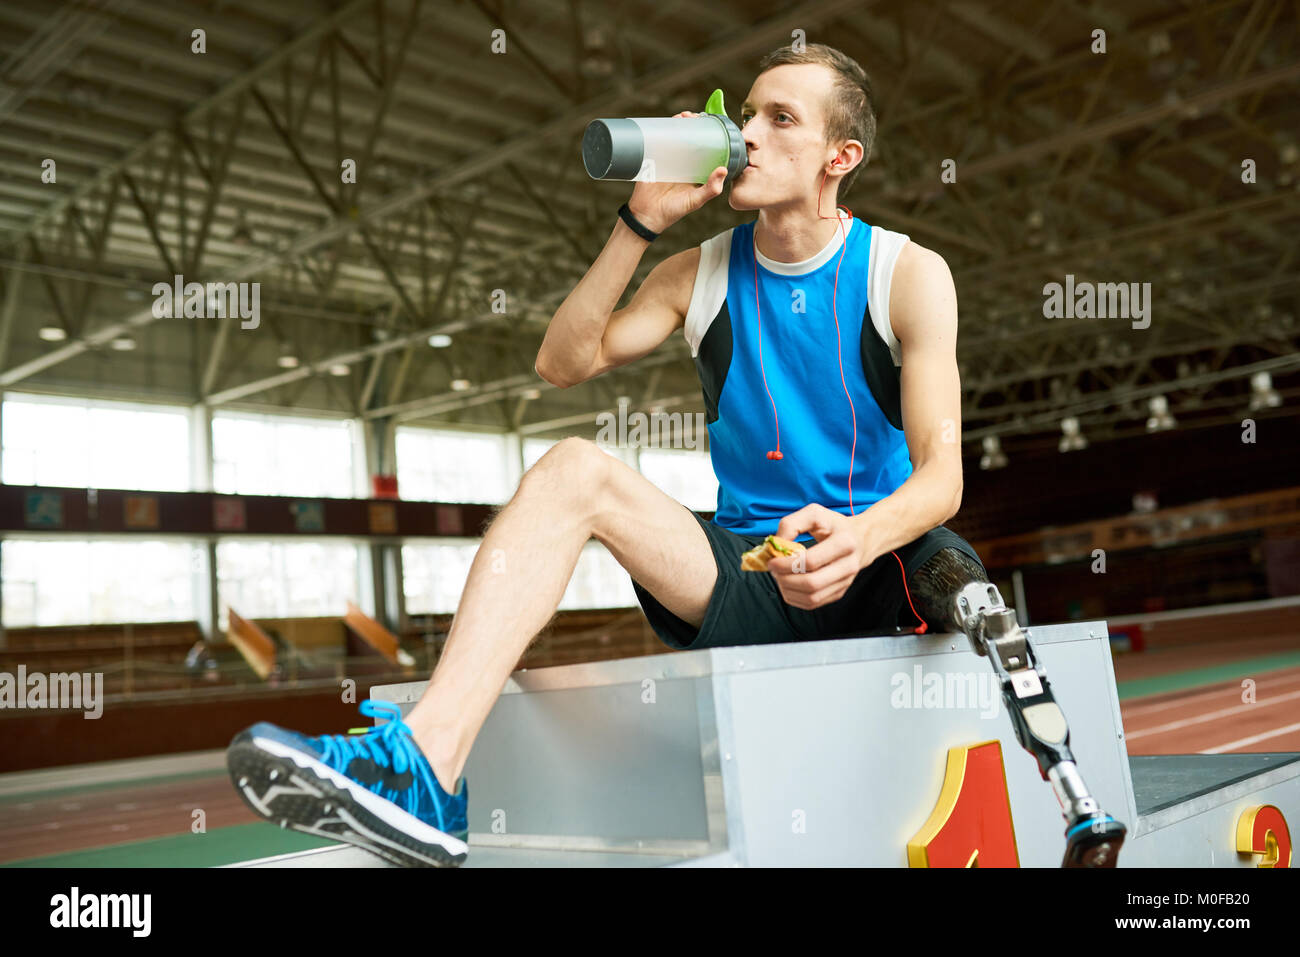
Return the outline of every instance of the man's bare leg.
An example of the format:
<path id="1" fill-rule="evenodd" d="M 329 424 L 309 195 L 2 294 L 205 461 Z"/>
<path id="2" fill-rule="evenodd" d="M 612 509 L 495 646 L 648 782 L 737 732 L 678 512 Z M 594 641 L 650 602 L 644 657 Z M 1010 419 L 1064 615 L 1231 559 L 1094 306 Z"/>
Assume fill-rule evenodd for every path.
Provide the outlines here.
<path id="1" fill-rule="evenodd" d="M 453 793 L 476 735 L 528 644 L 554 615 L 585 543 L 593 537 L 602 542 L 630 575 L 678 617 L 697 626 L 702 622 L 718 573 L 707 537 L 689 512 L 636 471 L 584 439 L 570 438 L 560 441 L 526 473 L 512 499 L 491 524 L 472 563 L 444 652 L 421 699 L 406 720 L 444 790 Z"/>

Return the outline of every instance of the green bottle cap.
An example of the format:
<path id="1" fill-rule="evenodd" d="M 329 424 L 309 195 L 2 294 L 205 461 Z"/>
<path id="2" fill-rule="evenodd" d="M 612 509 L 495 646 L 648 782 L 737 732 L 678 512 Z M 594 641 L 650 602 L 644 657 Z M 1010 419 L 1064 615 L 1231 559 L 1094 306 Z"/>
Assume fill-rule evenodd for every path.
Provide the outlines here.
<path id="1" fill-rule="evenodd" d="M 724 95 L 722 89 L 716 89 L 709 98 L 704 113 L 719 117 L 727 136 L 727 144 L 725 152 L 721 154 L 716 165 L 725 165 L 728 169 L 728 180 L 733 179 L 742 172 L 747 163 L 747 151 L 741 131 L 727 115 L 724 104 Z"/>

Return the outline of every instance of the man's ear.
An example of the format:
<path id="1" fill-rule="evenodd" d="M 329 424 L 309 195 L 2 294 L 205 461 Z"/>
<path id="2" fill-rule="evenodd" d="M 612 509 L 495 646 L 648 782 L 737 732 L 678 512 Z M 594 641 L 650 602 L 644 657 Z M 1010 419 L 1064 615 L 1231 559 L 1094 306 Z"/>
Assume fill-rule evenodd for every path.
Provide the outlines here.
<path id="1" fill-rule="evenodd" d="M 853 165 L 851 157 L 845 158 L 843 155 L 848 146 L 852 144 L 856 144 L 860 147 L 862 145 L 855 140 L 850 140 L 837 154 L 831 158 L 830 164 L 831 170 L 842 171 L 848 171 Z"/>

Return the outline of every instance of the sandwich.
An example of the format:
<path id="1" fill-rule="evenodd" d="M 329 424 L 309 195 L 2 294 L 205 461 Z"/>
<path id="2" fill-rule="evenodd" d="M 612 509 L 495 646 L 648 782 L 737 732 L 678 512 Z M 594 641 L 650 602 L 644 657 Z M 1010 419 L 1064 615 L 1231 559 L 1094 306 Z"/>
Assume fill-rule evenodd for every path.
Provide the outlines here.
<path id="1" fill-rule="evenodd" d="M 806 550 L 804 545 L 778 537 L 774 535 L 768 535 L 760 545 L 742 554 L 741 570 L 761 572 L 768 570 L 768 562 L 772 559 L 778 557 L 791 557 Z"/>

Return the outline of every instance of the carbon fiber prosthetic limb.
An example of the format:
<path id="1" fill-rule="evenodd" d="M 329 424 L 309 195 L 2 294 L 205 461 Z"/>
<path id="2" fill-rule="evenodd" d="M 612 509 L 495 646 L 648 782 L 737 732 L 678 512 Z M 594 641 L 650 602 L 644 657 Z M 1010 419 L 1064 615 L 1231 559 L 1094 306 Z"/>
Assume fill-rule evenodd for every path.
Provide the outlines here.
<path id="1" fill-rule="evenodd" d="M 1054 699 L 1048 677 L 1032 645 L 1029 631 L 1018 624 L 1014 610 L 1007 607 L 980 565 L 958 549 L 948 547 L 940 550 L 915 571 L 908 584 L 915 606 L 933 633 L 963 632 L 976 653 L 988 658 L 1000 682 L 1004 701 L 1019 743 L 1036 759 L 1042 780 L 1050 781 L 1066 822 L 1066 847 L 1062 867 L 1114 867 L 1126 834 L 1125 826 L 1103 811 L 1088 791 L 1069 748 L 1069 731 L 1064 715 Z"/>

